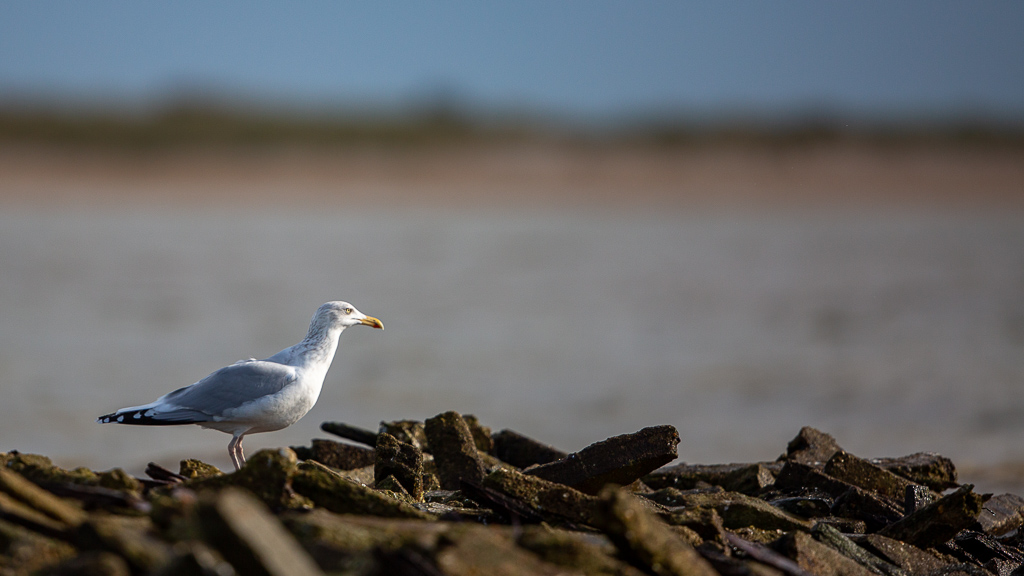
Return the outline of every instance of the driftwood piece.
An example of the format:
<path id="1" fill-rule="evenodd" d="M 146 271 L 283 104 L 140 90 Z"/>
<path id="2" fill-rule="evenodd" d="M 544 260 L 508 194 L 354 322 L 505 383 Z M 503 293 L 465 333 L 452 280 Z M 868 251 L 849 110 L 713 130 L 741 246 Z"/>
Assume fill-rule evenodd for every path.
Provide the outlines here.
<path id="1" fill-rule="evenodd" d="M 952 493 L 880 530 L 879 534 L 909 543 L 922 548 L 927 548 L 939 545 L 953 538 L 958 532 L 975 524 L 986 498 L 973 492 L 973 485 L 967 484 Z"/>
<path id="2" fill-rule="evenodd" d="M 328 421 L 321 424 L 320 428 L 325 432 L 371 447 L 375 446 L 376 442 L 376 433 L 366 429 L 354 426 L 341 422 L 334 422 Z"/>
<path id="3" fill-rule="evenodd" d="M 562 451 L 512 430 L 505 429 L 492 435 L 493 455 L 504 462 L 520 468 L 525 468 L 537 464 L 544 464 L 565 458 L 567 454 Z"/>

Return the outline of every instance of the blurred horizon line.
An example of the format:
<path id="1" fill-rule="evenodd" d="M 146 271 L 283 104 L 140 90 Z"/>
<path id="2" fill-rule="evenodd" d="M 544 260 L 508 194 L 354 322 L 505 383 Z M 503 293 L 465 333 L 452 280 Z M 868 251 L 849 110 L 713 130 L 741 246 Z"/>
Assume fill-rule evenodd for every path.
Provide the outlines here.
<path id="1" fill-rule="evenodd" d="M 157 97 L 77 97 L 9 91 L 0 93 L 0 144 L 47 144 L 114 148 L 162 148 L 201 145 L 239 146 L 289 144 L 324 146 L 360 144 L 523 143 L 547 141 L 587 144 L 682 146 L 717 144 L 794 145 L 835 142 L 852 142 L 876 145 L 938 144 L 1024 147 L 1024 120 L 965 107 L 960 111 L 864 113 L 821 104 L 783 110 L 737 106 L 708 109 L 673 107 L 632 111 L 598 117 L 583 117 L 525 107 L 476 105 L 448 90 L 385 105 L 347 101 L 308 101 L 280 98 L 266 98 L 214 90 L 171 90 Z"/>

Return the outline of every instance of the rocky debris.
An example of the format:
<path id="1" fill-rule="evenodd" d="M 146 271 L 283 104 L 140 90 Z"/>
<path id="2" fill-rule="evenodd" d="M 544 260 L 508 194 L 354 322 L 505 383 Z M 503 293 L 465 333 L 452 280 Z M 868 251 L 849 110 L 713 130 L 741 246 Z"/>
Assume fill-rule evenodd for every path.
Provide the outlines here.
<path id="1" fill-rule="evenodd" d="M 514 431 L 506 429 L 492 435 L 492 454 L 502 461 L 520 468 L 526 468 L 535 464 L 544 464 L 565 458 L 568 454 L 557 449 Z"/>
<path id="2" fill-rule="evenodd" d="M 323 422 L 321 425 L 321 430 L 348 440 L 371 447 L 374 447 L 376 443 L 376 433 L 368 430 L 340 422 Z"/>
<path id="3" fill-rule="evenodd" d="M 969 485 L 958 486 L 952 461 L 925 452 L 899 458 L 865 459 L 847 453 L 830 435 L 804 427 L 777 461 L 715 465 L 681 464 L 658 469 L 675 457 L 678 435 L 672 427 L 658 426 L 598 442 L 570 455 L 507 429 L 494 434 L 474 418 L 448 412 L 422 422 L 406 420 L 382 422 L 377 433 L 329 422 L 323 426 L 371 447 L 314 439 L 310 446 L 258 451 L 241 470 L 227 474 L 198 460 L 182 461 L 178 474 L 152 463 L 142 481 L 120 471 L 63 470 L 39 454 L 0 453 L 0 574 L 305 574 L 336 573 L 372 575 L 552 574 L 746 576 L 1019 576 L 1024 573 L 1024 498 L 1012 494 L 980 495 Z"/>
<path id="4" fill-rule="evenodd" d="M 448 490 L 459 490 L 463 480 L 473 483 L 481 483 L 485 474 L 483 461 L 474 441 L 471 431 L 461 415 L 453 411 L 449 411 L 426 420 L 425 425 L 425 432 L 437 469 L 437 473 L 441 488 Z"/>
<path id="5" fill-rule="evenodd" d="M 530 468 L 527 473 L 534 476 L 569 486 L 588 494 L 596 494 L 607 484 L 628 485 L 677 457 L 676 447 L 680 440 L 678 433 L 673 426 L 656 426 L 643 429 L 636 433 L 616 436 L 589 446 L 560 460 Z"/>
<path id="6" fill-rule="evenodd" d="M 291 447 L 300 460 L 314 460 L 334 469 L 343 470 L 352 470 L 374 465 L 376 457 L 374 449 L 325 439 L 312 439 L 310 447 Z"/>

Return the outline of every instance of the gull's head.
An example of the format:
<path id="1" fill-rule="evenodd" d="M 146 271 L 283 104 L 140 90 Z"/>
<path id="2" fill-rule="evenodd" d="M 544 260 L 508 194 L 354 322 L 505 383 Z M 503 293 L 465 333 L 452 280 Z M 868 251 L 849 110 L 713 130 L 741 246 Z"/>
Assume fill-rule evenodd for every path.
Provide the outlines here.
<path id="1" fill-rule="evenodd" d="M 365 325 L 379 329 L 383 329 L 383 324 L 379 319 L 363 314 L 350 304 L 342 301 L 326 302 L 319 307 L 314 317 L 314 323 L 323 323 L 329 326 L 337 326 L 343 329 L 351 326 L 360 325 Z"/>

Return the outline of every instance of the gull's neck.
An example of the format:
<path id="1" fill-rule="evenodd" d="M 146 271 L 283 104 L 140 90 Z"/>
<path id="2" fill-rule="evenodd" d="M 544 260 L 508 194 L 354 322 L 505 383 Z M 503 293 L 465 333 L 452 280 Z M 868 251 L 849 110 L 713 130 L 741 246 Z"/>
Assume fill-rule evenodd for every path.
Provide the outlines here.
<path id="1" fill-rule="evenodd" d="M 324 318 L 316 316 L 311 323 L 306 337 L 299 343 L 276 354 L 267 359 L 300 368 L 318 368 L 326 370 L 330 365 L 337 349 L 340 334 L 344 330 L 344 326 L 332 323 Z"/>

